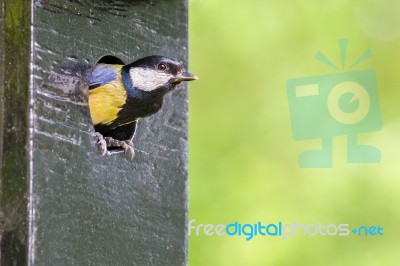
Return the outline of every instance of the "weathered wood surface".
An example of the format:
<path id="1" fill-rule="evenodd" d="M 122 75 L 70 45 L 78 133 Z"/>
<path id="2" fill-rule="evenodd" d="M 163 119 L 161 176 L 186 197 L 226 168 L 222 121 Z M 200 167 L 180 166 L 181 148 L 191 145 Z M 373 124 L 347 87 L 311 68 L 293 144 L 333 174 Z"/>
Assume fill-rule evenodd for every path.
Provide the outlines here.
<path id="1" fill-rule="evenodd" d="M 4 26 L 4 33 L 0 39 L 0 65 L 1 109 L 0 113 L 1 211 L 1 264 L 60 265 L 181 265 L 187 262 L 186 224 L 187 214 L 187 91 L 181 88 L 166 97 L 162 110 L 153 117 L 140 121 L 135 138 L 136 158 L 133 162 L 123 153 L 102 158 L 94 147 L 94 131 L 91 125 L 84 92 L 87 68 L 106 55 L 114 55 L 126 63 L 147 55 L 161 54 L 187 62 L 187 0 L 153 1 L 106 1 L 84 0 L 56 1 L 52 0 L 30 1 L 0 0 L 1 10 L 0 25 Z"/>

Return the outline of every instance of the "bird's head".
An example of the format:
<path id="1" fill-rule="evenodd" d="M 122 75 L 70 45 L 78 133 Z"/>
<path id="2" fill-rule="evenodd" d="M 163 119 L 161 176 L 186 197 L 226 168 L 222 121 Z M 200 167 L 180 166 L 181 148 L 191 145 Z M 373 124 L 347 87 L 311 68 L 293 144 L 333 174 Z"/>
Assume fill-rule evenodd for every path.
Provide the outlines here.
<path id="1" fill-rule="evenodd" d="M 134 88 L 144 91 L 163 91 L 167 92 L 175 88 L 175 86 L 183 81 L 190 81 L 198 79 L 196 76 L 185 71 L 182 65 L 177 61 L 173 59 L 161 56 L 154 56 L 156 55 L 142 58 L 124 67 Z"/>

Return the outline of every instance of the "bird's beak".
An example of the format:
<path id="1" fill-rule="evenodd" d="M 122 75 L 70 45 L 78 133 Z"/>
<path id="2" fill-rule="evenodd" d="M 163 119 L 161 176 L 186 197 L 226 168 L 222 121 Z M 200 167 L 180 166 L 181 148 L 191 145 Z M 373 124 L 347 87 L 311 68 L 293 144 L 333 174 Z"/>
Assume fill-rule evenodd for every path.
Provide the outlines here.
<path id="1" fill-rule="evenodd" d="M 179 74 L 175 77 L 174 82 L 174 83 L 178 83 L 184 81 L 188 81 L 197 80 L 198 78 L 198 77 L 190 73 L 187 72 L 183 72 Z"/>

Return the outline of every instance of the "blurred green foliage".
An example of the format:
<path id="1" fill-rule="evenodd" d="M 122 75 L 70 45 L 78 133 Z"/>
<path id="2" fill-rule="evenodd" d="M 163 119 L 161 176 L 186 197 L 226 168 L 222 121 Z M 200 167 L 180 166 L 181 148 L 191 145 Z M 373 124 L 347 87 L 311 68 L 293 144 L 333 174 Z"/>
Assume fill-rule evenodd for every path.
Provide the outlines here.
<path id="1" fill-rule="evenodd" d="M 226 224 L 236 221 L 243 223 L 269 222 L 332 224 L 347 223 L 354 226 L 379 224 L 384 227 L 384 237 L 294 236 L 284 240 L 274 237 L 256 237 L 247 242 L 243 237 L 192 235 L 189 239 L 189 261 L 190 265 L 360 265 L 400 265 L 400 228 L 400 139 L 400 67 L 400 2 L 396 0 L 277 1 L 253 0 L 246 1 L 226 0 L 189 0 L 190 70 L 201 78 L 190 84 L 189 220 L 196 219 L 196 223 Z M 382 151 L 381 164 L 346 164 L 346 137 L 333 138 L 333 167 L 326 169 L 306 169 L 297 167 L 297 157 L 301 152 L 320 145 L 320 140 L 294 141 L 291 134 L 286 88 L 286 79 L 333 73 L 343 70 L 335 70 L 314 59 L 316 52 L 320 50 L 336 64 L 340 66 L 339 38 L 349 39 L 346 62 L 354 62 L 366 49 L 372 49 L 373 56 L 354 70 L 373 68 L 377 74 L 383 130 L 360 135 L 360 142 L 374 145 Z"/>

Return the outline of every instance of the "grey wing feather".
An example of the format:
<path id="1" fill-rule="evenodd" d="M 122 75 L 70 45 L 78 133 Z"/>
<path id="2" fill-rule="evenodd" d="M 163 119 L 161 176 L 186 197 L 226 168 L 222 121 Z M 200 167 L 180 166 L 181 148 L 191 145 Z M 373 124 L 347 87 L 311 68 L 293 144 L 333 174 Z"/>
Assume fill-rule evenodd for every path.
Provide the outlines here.
<path id="1" fill-rule="evenodd" d="M 89 84 L 89 90 L 111 82 L 115 80 L 116 80 L 118 74 L 114 68 L 107 64 L 98 64 L 94 69 L 92 73 L 91 72 L 91 76 Z"/>

